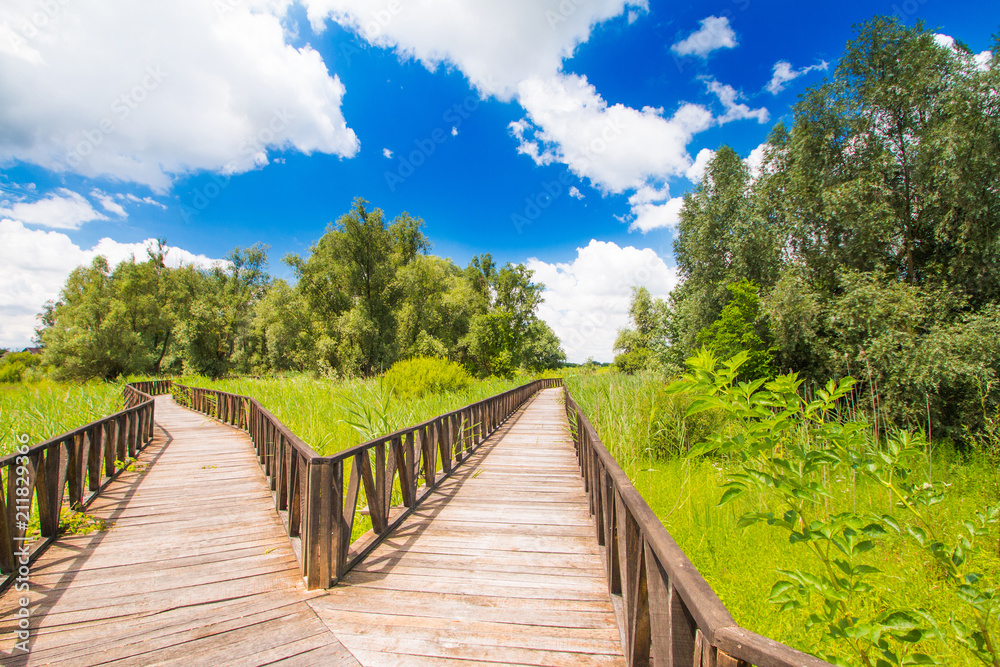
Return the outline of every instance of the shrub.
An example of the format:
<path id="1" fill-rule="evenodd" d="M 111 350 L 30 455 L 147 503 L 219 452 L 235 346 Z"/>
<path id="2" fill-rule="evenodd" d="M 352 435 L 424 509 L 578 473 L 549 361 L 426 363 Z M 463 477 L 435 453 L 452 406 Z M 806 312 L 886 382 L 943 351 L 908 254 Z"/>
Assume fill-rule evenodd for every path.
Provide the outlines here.
<path id="1" fill-rule="evenodd" d="M 417 398 L 426 394 L 458 391 L 467 388 L 472 380 L 471 375 L 459 364 L 440 357 L 417 357 L 395 363 L 385 374 L 386 383 L 393 388 L 396 394 L 402 398 Z"/>
<path id="2" fill-rule="evenodd" d="M 34 375 L 31 371 L 39 366 L 41 362 L 41 358 L 28 352 L 21 352 L 17 353 L 8 353 L 0 359 L 0 383 L 17 383 L 27 379 Z"/>
<path id="3" fill-rule="evenodd" d="M 621 372 L 631 374 L 648 368 L 652 360 L 651 355 L 651 351 L 647 348 L 640 348 L 617 355 L 614 361 L 615 365 Z"/>

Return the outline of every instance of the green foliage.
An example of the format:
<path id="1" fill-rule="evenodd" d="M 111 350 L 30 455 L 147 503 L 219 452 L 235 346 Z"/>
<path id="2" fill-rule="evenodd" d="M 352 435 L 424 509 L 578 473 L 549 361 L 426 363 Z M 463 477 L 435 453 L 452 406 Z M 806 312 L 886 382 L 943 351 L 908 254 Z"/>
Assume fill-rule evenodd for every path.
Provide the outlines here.
<path id="1" fill-rule="evenodd" d="M 650 365 L 652 360 L 652 352 L 647 348 L 640 348 L 616 355 L 614 361 L 615 367 L 621 372 L 631 374 L 647 369 Z"/>
<path id="2" fill-rule="evenodd" d="M 308 372 L 329 377 L 370 377 L 383 372 L 399 359 L 423 356 L 443 357 L 460 363 L 479 376 L 508 376 L 559 367 L 566 359 L 556 335 L 536 314 L 543 286 L 531 281 L 532 272 L 523 265 L 496 267 L 489 255 L 477 256 L 464 271 L 450 260 L 426 255 L 430 245 L 421 230 L 423 222 L 405 213 L 389 222 L 381 211 L 360 198 L 311 248 L 307 257 L 286 257 L 298 279 L 296 286 L 267 276 L 267 248 L 259 244 L 230 251 L 224 263 L 209 269 L 167 268 L 165 240 L 148 249 L 146 261 L 127 260 L 112 269 L 101 256 L 89 267 L 79 267 L 69 277 L 58 302 L 46 304 L 38 336 L 45 350 L 44 363 L 63 379 L 115 378 L 129 374 L 184 373 L 220 377 L 233 373 L 273 373 Z M 0 378 L 15 379 L 25 376 L 22 368 L 0 366 Z"/>
<path id="3" fill-rule="evenodd" d="M 17 383 L 35 378 L 38 374 L 37 370 L 41 364 L 41 358 L 29 352 L 18 352 L 16 353 L 9 353 L 0 358 L 0 383 Z"/>
<path id="4" fill-rule="evenodd" d="M 774 372 L 772 361 L 775 350 L 766 340 L 770 335 L 763 320 L 757 285 L 746 278 L 727 287 L 733 295 L 724 307 L 718 319 L 698 334 L 696 341 L 718 356 L 728 358 L 742 352 L 747 353 L 747 359 L 741 368 L 742 375 L 749 380 L 771 377 Z"/>
<path id="5" fill-rule="evenodd" d="M 51 382 L 47 381 L 6 385 L 0 385 L 0 456 L 11 453 L 19 444 L 17 437 L 27 436 L 27 442 L 32 445 L 122 410 L 122 384 L 94 381 L 83 384 Z"/>
<path id="6" fill-rule="evenodd" d="M 728 146 L 718 150 L 696 190 L 685 197 L 674 248 L 682 284 L 672 293 L 661 339 L 674 349 L 660 357 L 671 367 L 709 341 L 705 333 L 717 324 L 732 298 L 726 287 L 745 279 L 760 286 L 763 318 L 754 324 L 773 333 L 776 368 L 798 371 L 812 383 L 852 374 L 859 379 L 858 394 L 882 397 L 866 407 L 870 415 L 905 428 L 918 424 L 933 432 L 963 439 L 983 426 L 976 386 L 990 386 L 989 409 L 998 406 L 1000 269 L 1000 190 L 981 186 L 1000 180 L 1000 118 L 994 102 L 1000 74 L 995 60 L 981 68 L 967 49 L 942 47 L 922 23 L 907 27 L 894 19 L 876 18 L 858 27 L 831 79 L 809 91 L 795 107 L 792 126 L 777 125 L 770 135 L 759 173 L 752 178 L 742 160 Z M 742 346 L 731 330 L 732 344 L 712 347 L 721 355 L 766 350 L 771 338 L 757 331 L 765 347 Z"/>
<path id="7" fill-rule="evenodd" d="M 944 500 L 947 487 L 924 480 L 929 446 L 920 434 L 894 430 L 883 441 L 867 423 L 844 418 L 844 400 L 850 393 L 855 380 L 830 381 L 807 400 L 801 394 L 802 381 L 793 372 L 772 380 L 736 383 L 736 376 L 749 355 L 742 353 L 721 364 L 706 349 L 688 361 L 692 372 L 667 390 L 673 393 L 688 393 L 693 398 L 688 415 L 710 410 L 726 415 L 726 426 L 690 450 L 691 456 L 711 452 L 739 459 L 739 469 L 729 472 L 720 504 L 725 505 L 748 493 L 760 494 L 768 510 L 745 512 L 739 520 L 743 527 L 763 522 L 787 534 L 789 542 L 810 554 L 811 566 L 778 570 L 782 578 L 772 585 L 770 598 L 782 611 L 801 614 L 806 629 L 821 629 L 822 656 L 834 662 L 851 653 L 849 664 L 876 665 L 937 664 L 923 649 L 931 639 L 953 642 L 989 665 L 998 661 L 997 627 L 1000 609 L 993 601 L 998 590 L 985 582 L 981 571 L 973 571 L 970 556 L 982 552 L 982 542 L 990 539 L 1000 518 L 1000 505 L 991 504 L 959 519 L 947 532 L 930 515 Z M 924 608 L 871 606 L 872 599 L 883 596 L 887 583 L 869 555 L 883 542 L 895 539 L 913 540 L 933 564 L 971 622 L 950 618 L 951 633 L 943 630 Z M 835 494 L 834 480 L 857 475 L 867 479 L 887 494 L 892 504 L 880 514 L 852 507 L 838 509 L 830 506 Z"/>
<path id="8" fill-rule="evenodd" d="M 454 392 L 466 389 L 473 379 L 461 365 L 443 358 L 427 357 L 418 357 L 395 363 L 386 373 L 384 377 L 386 383 L 404 400 L 413 397 L 420 397 L 430 393 Z"/>

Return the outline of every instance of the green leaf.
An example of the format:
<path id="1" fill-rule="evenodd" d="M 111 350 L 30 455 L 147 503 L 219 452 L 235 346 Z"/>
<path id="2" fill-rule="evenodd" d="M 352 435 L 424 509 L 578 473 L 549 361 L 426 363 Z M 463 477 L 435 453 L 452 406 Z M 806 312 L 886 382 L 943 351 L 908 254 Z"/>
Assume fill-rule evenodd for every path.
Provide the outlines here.
<path id="1" fill-rule="evenodd" d="M 897 611 L 890 614 L 881 620 L 880 624 L 886 629 L 895 632 L 907 632 L 914 629 L 919 629 L 920 625 L 919 621 L 909 612 L 901 611 Z"/>
<path id="2" fill-rule="evenodd" d="M 885 524 L 891 528 L 897 533 L 901 533 L 901 528 L 897 520 L 893 516 L 889 515 L 882 515 L 882 520 Z"/>
<path id="3" fill-rule="evenodd" d="M 908 533 L 922 546 L 926 546 L 926 532 L 922 528 L 914 526 L 908 526 L 907 529 Z"/>
<path id="4" fill-rule="evenodd" d="M 745 489 L 736 486 L 732 486 L 726 490 L 717 505 L 718 508 L 728 503 L 744 493 Z"/>
<path id="5" fill-rule="evenodd" d="M 778 580 L 772 587 L 770 594 L 770 598 L 775 598 L 789 591 L 797 588 L 796 585 L 791 582 L 784 580 Z"/>

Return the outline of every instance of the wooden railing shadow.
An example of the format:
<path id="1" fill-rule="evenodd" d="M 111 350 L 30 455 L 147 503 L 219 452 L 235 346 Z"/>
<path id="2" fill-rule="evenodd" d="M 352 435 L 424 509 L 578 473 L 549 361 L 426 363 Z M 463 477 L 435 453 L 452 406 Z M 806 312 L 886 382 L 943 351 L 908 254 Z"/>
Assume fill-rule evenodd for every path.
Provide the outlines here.
<path id="1" fill-rule="evenodd" d="M 127 384 L 123 389 L 124 409 L 114 414 L 32 446 L 24 446 L 14 453 L 0 458 L 0 574 L 6 575 L 0 592 L 28 575 L 30 566 L 59 535 L 60 514 L 64 506 L 77 510 L 86 509 L 92 501 L 126 466 L 127 459 L 133 458 L 152 440 L 154 424 L 154 395 L 169 391 L 170 381 L 159 380 Z M 32 515 L 37 515 L 40 535 L 36 540 L 27 535 Z"/>
<path id="2" fill-rule="evenodd" d="M 831 667 L 828 663 L 740 627 L 713 590 L 679 547 L 601 441 L 585 414 L 564 386 L 565 405 L 589 502 L 597 540 L 604 550 L 608 590 L 620 600 L 619 623 L 622 631 L 626 661 L 630 665 L 667 665 L 671 667 L 738 667 L 753 665 L 760 667 Z"/>
<path id="3" fill-rule="evenodd" d="M 146 446 L 153 435 L 153 395 L 170 392 L 179 403 L 248 432 L 290 538 L 301 537 L 300 562 L 309 588 L 330 588 L 363 559 L 447 478 L 461 483 L 475 472 L 470 466 L 455 474 L 483 441 L 506 423 L 528 399 L 543 388 L 563 387 L 566 410 L 598 542 L 603 549 L 609 595 L 617 601 L 625 655 L 628 665 L 666 665 L 670 667 L 821 667 L 828 663 L 740 627 L 702 576 L 698 573 L 600 440 L 590 422 L 559 379 L 539 380 L 330 456 L 320 456 L 253 398 L 220 391 L 188 387 L 165 380 L 132 383 L 125 388 L 125 410 L 0 459 L 0 570 L 11 584 L 59 534 L 59 513 L 64 503 L 83 509 L 121 472 L 121 464 Z M 27 519 L 34 508 L 40 518 L 41 540 L 24 550 Z M 353 543 L 349 537 L 364 502 L 373 529 Z M 394 489 L 402 503 L 391 505 Z"/>
<path id="4" fill-rule="evenodd" d="M 121 498 L 114 501 L 115 508 L 101 517 L 107 524 L 108 530 L 99 530 L 85 536 L 85 544 L 77 545 L 64 541 L 58 546 L 69 553 L 64 557 L 46 560 L 46 572 L 63 572 L 55 583 L 42 586 L 32 583 L 31 592 L 41 593 L 41 597 L 32 601 L 31 621 L 39 626 L 43 625 L 45 616 L 56 604 L 82 569 L 81 567 L 108 535 L 115 522 L 127 508 L 128 504 L 138 490 L 139 484 L 118 485 L 122 492 Z M 173 436 L 158 424 L 154 424 L 154 436 L 150 441 L 156 438 L 157 431 L 162 439 L 158 450 L 152 458 L 144 459 L 144 474 L 152 469 L 173 440 Z M 125 470 L 120 470 L 103 484 L 99 492 L 103 499 L 107 497 L 108 483 L 118 478 Z M 37 639 L 37 633 L 30 633 L 28 641 L 29 649 L 23 656 L 11 656 L 11 660 L 22 657 L 26 660 L 31 648 Z M 86 509 L 99 494 L 95 493 L 90 496 L 82 509 Z M 105 618 L 113 618 L 116 612 L 113 608 L 108 610 Z M 43 549 L 39 549 L 35 557 L 40 556 Z M 6 617 L 0 620 L 6 621 Z"/>
<path id="5" fill-rule="evenodd" d="M 562 385 L 559 379 L 540 379 L 329 456 L 320 456 L 254 398 L 217 390 L 189 387 L 174 382 L 171 391 L 176 402 L 248 432 L 273 493 L 275 504 L 297 553 L 308 588 L 328 588 L 337 582 L 390 534 L 435 487 L 470 456 L 471 452 L 538 390 Z M 354 542 L 350 538 L 361 509 L 365 507 L 373 529 Z M 402 502 L 392 505 L 394 490 Z"/>
<path id="6" fill-rule="evenodd" d="M 448 474 L 439 479 L 436 487 L 423 494 L 424 486 L 417 490 L 423 501 L 421 508 L 422 524 L 399 521 L 396 528 L 386 535 L 384 539 L 391 539 L 395 548 L 404 551 L 413 546 L 440 513 L 446 506 L 449 500 L 459 494 L 466 483 L 475 478 L 478 473 L 478 464 L 491 453 L 492 447 L 484 450 L 484 445 L 491 442 L 495 444 L 515 426 L 524 412 L 516 412 L 499 426 L 481 443 L 474 448 L 463 462 L 470 464 L 456 467 Z M 367 545 L 376 541 L 382 541 L 374 531 L 370 531 L 355 540 L 360 545 Z M 376 579 L 389 575 L 392 570 L 391 566 L 382 570 L 375 570 L 370 568 L 366 571 Z M 365 559 L 366 564 L 373 565 L 379 561 Z M 447 488 L 442 488 L 447 478 Z M 533 399 L 529 398 L 525 406 Z"/>

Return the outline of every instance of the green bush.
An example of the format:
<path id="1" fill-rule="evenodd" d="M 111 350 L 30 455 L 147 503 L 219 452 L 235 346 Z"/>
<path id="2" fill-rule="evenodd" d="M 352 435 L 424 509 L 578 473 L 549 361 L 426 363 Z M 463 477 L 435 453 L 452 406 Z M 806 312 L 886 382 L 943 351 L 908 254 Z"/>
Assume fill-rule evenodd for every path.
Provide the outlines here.
<path id="1" fill-rule="evenodd" d="M 0 358 L 0 383 L 18 383 L 28 379 L 32 379 L 35 374 L 32 370 L 41 365 L 41 358 L 28 352 L 20 352 L 18 353 L 10 353 Z"/>
<path id="2" fill-rule="evenodd" d="M 616 355 L 614 363 L 618 370 L 624 373 L 632 374 L 636 372 L 644 370 L 649 367 L 652 360 L 652 356 L 651 351 L 647 348 L 639 348 L 631 351 Z"/>
<path id="3" fill-rule="evenodd" d="M 472 381 L 471 375 L 459 364 L 440 357 L 417 357 L 395 363 L 385 374 L 385 380 L 401 398 L 418 398 L 426 394 L 459 391 L 465 389 Z"/>

